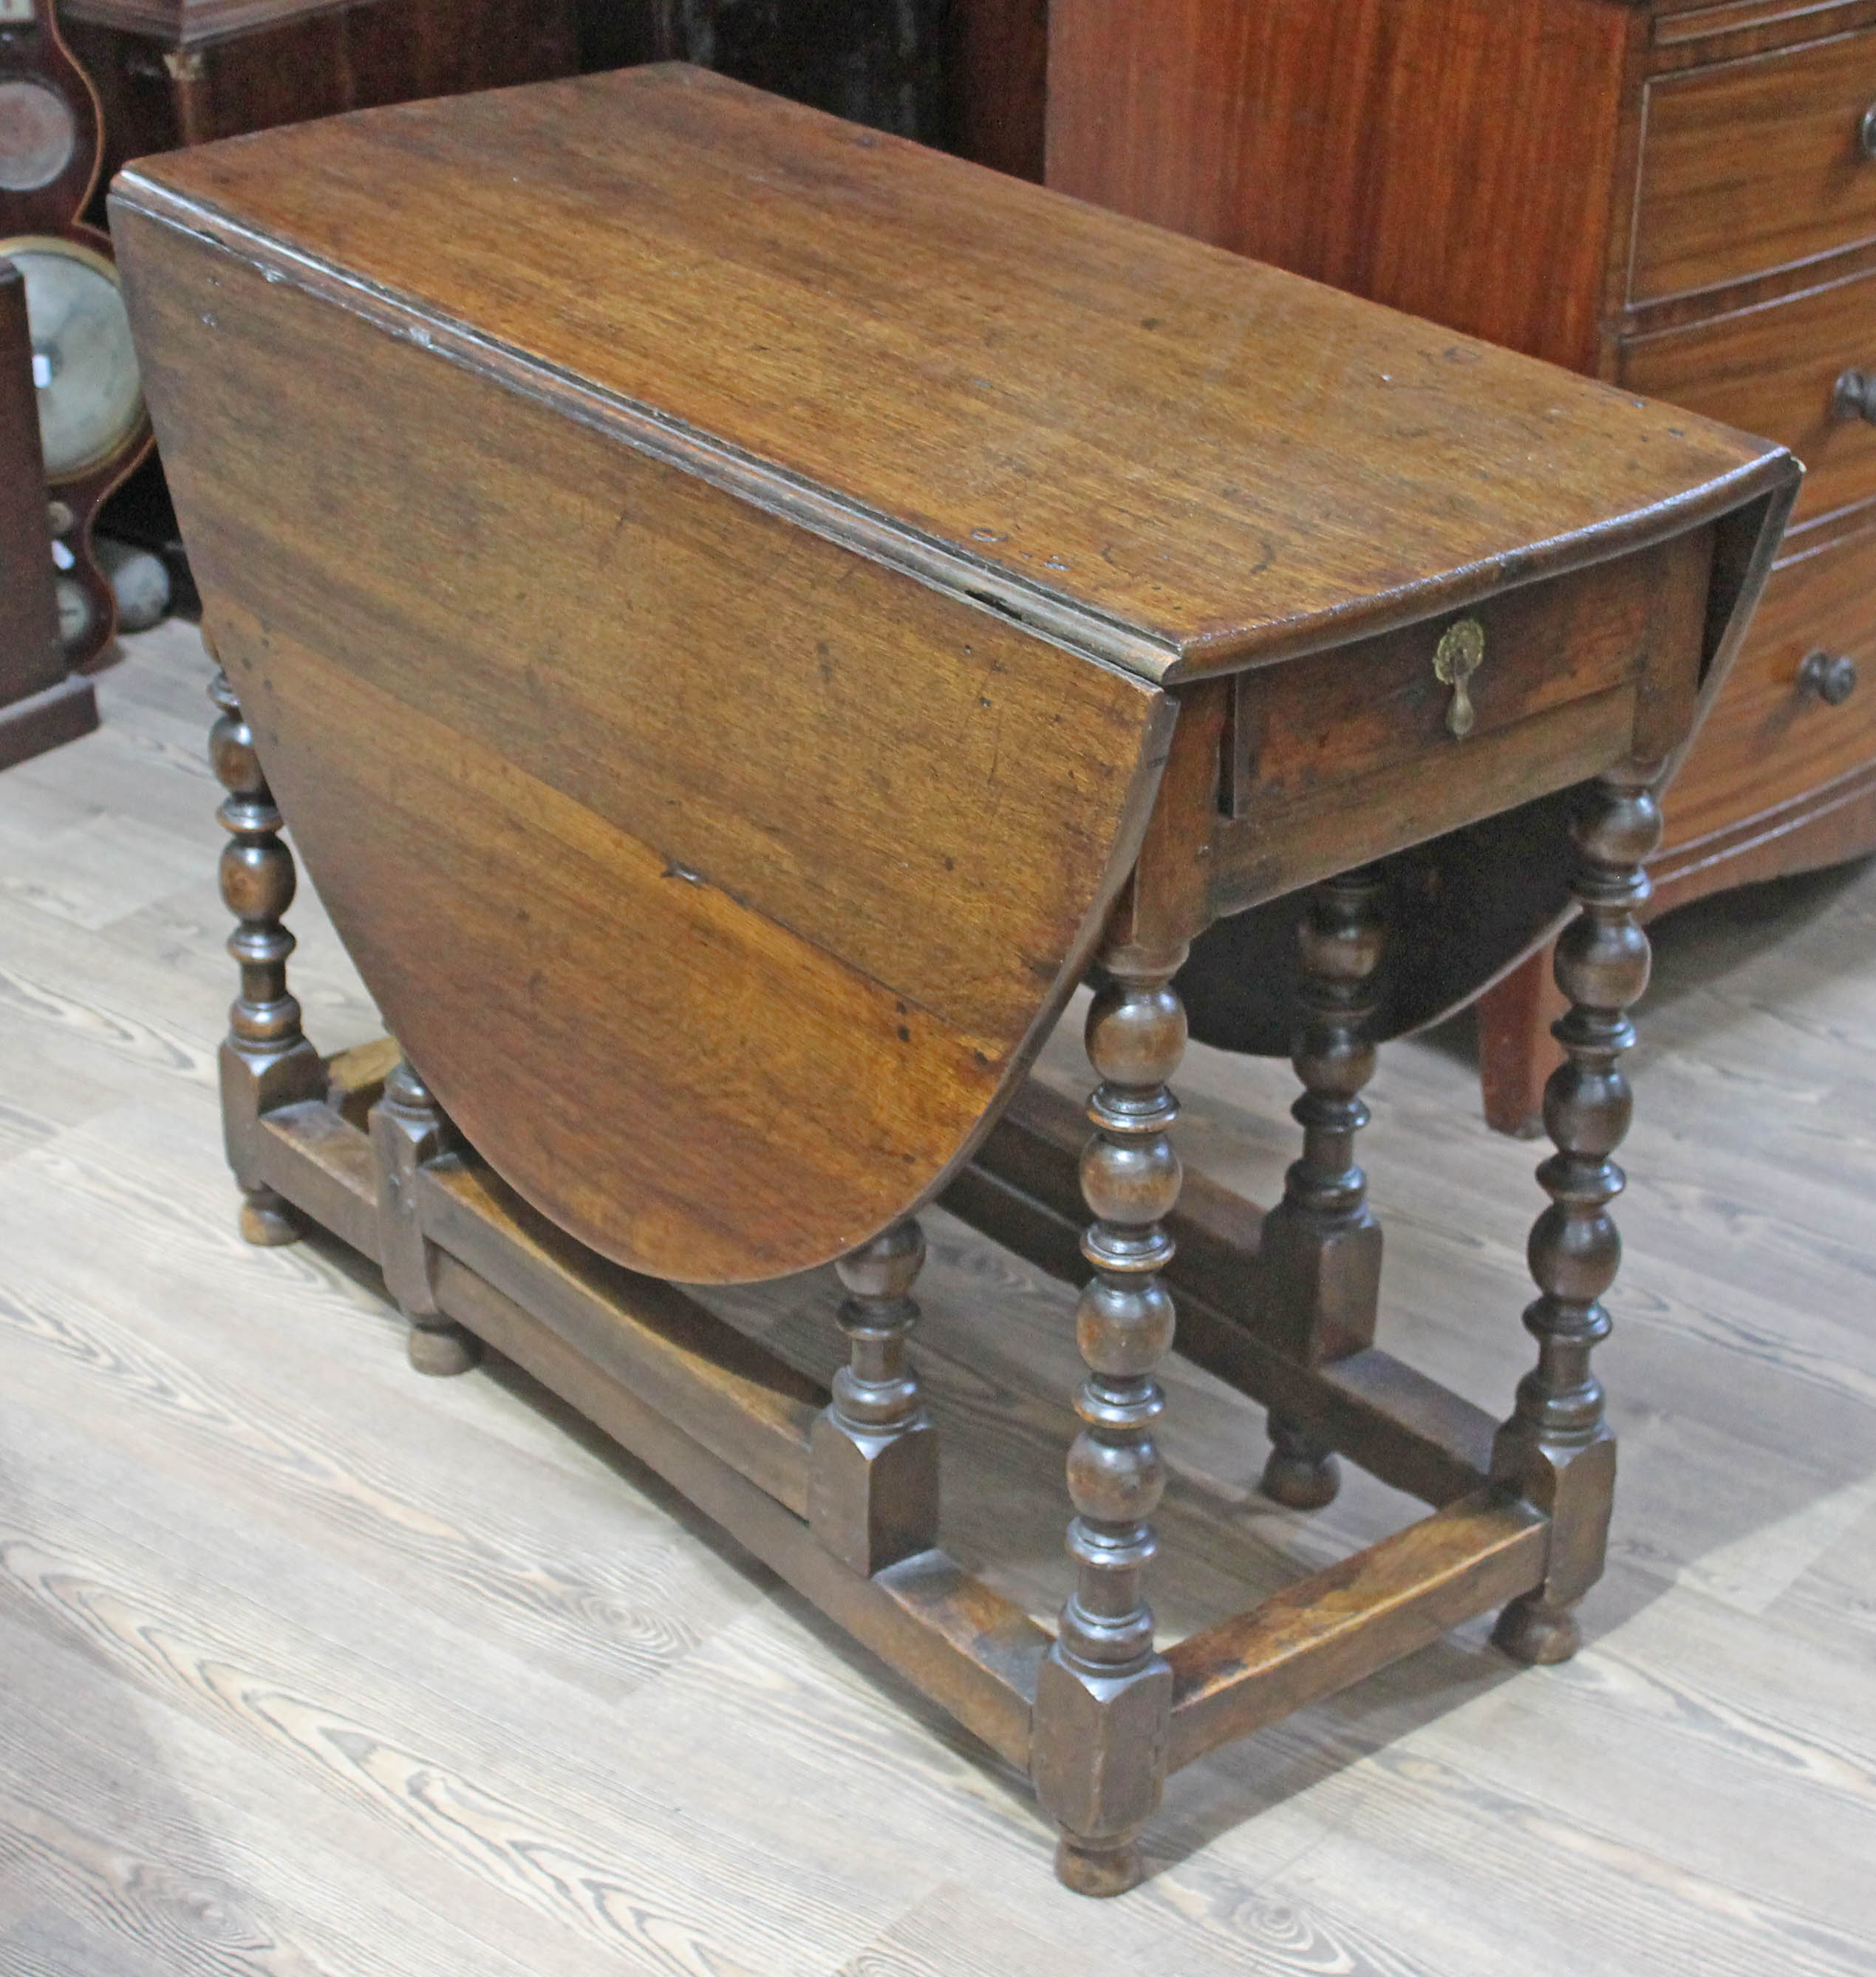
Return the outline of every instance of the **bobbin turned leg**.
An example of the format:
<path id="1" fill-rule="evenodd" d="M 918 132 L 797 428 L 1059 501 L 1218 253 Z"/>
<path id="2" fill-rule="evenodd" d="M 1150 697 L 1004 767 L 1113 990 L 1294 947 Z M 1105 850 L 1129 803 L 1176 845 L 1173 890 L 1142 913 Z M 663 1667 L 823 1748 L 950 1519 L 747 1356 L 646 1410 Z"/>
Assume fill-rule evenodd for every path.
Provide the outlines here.
<path id="1" fill-rule="evenodd" d="M 409 1322 L 407 1346 L 410 1363 L 419 1373 L 442 1377 L 466 1372 L 481 1358 L 481 1342 L 441 1312 L 433 1289 L 434 1248 L 424 1237 L 417 1221 L 412 1184 L 419 1167 L 454 1147 L 454 1130 L 408 1059 L 401 1059 L 388 1078 L 368 1121 L 378 1180 L 380 1253 L 386 1287 Z"/>
<path id="2" fill-rule="evenodd" d="M 325 1074 L 318 1053 L 302 1033 L 300 1007 L 286 989 L 286 962 L 297 943 L 281 922 L 297 889 L 293 857 L 278 835 L 282 820 L 256 754 L 253 737 L 226 674 L 218 671 L 208 692 L 219 713 L 210 736 L 210 759 L 217 777 L 228 793 L 216 814 L 230 837 L 220 856 L 220 875 L 223 900 L 239 923 L 227 946 L 240 968 L 241 992 L 230 1008 L 230 1028 L 219 1056 L 225 1135 L 228 1160 L 246 1198 L 239 1216 L 240 1233 L 251 1244 L 273 1246 L 295 1241 L 302 1232 L 293 1210 L 259 1173 L 254 1138 L 262 1113 L 322 1094 Z"/>
<path id="3" fill-rule="evenodd" d="M 831 1404 L 817 1418 L 813 1431 L 808 1497 L 809 1523 L 821 1544 L 864 1577 L 936 1544 L 939 1444 L 907 1356 L 907 1337 L 920 1313 L 910 1292 L 925 1259 L 925 1244 L 918 1223 L 908 1218 L 839 1261 L 835 1269 L 849 1295 L 840 1309 L 840 1322 L 850 1342 L 850 1363 L 834 1375 Z"/>
<path id="4" fill-rule="evenodd" d="M 1495 1437 L 1491 1475 L 1550 1515 L 1552 1534 L 1544 1583 L 1504 1609 L 1493 1638 L 1509 1655 L 1527 1663 L 1561 1662 L 1575 1652 L 1580 1639 L 1572 1607 L 1602 1572 L 1615 1472 L 1615 1442 L 1603 1416 L 1603 1390 L 1590 1369 L 1590 1351 L 1610 1330 L 1601 1299 L 1617 1274 L 1621 1243 L 1607 1207 L 1625 1182 L 1611 1155 L 1629 1127 L 1632 1094 L 1618 1060 L 1635 1039 L 1626 1011 L 1645 991 L 1650 970 L 1650 946 L 1637 914 L 1650 889 L 1642 863 L 1660 841 L 1661 817 L 1643 767 L 1607 775 L 1588 793 L 1574 828 L 1581 856 L 1572 893 L 1582 910 L 1557 942 L 1555 979 L 1570 1005 L 1553 1030 L 1566 1055 L 1545 1086 L 1544 1117 L 1558 1150 L 1537 1170 L 1552 1203 L 1534 1223 L 1528 1248 L 1531 1274 L 1541 1294 L 1524 1312 L 1524 1324 L 1538 1341 L 1538 1365 L 1519 1383 L 1515 1411 Z"/>
<path id="5" fill-rule="evenodd" d="M 1067 1460 L 1068 1490 L 1076 1513 L 1067 1535 L 1078 1577 L 1039 1679 L 1031 1752 L 1038 1798 L 1061 1825 L 1057 1873 L 1068 1886 L 1092 1896 L 1121 1893 L 1139 1880 L 1138 1830 L 1160 1802 L 1165 1771 L 1172 1675 L 1154 1648 L 1152 1614 L 1141 1592 L 1142 1572 L 1157 1547 L 1151 1518 L 1163 1490 L 1163 1468 L 1151 1430 L 1164 1404 L 1153 1374 L 1174 1341 L 1174 1307 L 1159 1275 L 1174 1247 L 1161 1223 L 1177 1201 L 1182 1170 L 1167 1135 L 1178 1107 L 1168 1086 L 1186 1043 L 1186 1014 L 1170 981 L 1186 955 L 1184 948 L 1111 948 L 1101 958 L 1110 980 L 1095 997 L 1087 1021 L 1086 1046 L 1101 1079 L 1088 1104 L 1095 1130 L 1081 1159 L 1082 1194 L 1095 1220 L 1083 1236 L 1082 1253 L 1095 1269 L 1077 1307 L 1077 1339 L 1089 1373 L 1076 1403 L 1083 1424 Z"/>
<path id="6" fill-rule="evenodd" d="M 1343 1357 L 1373 1342 L 1382 1256 L 1382 1230 L 1366 1203 L 1365 1174 L 1354 1159 L 1356 1135 L 1371 1116 L 1359 1094 L 1373 1073 L 1376 1051 L 1368 1032 L 1374 1005 L 1372 982 L 1382 948 L 1379 876 L 1370 867 L 1351 872 L 1314 886 L 1300 932 L 1303 1019 L 1291 1061 L 1305 1090 L 1291 1110 L 1304 1130 L 1303 1153 L 1286 1172 L 1284 1197 L 1265 1220 L 1260 1246 L 1265 1335 L 1288 1355 L 1309 1366 Z M 1293 1509 L 1316 1509 L 1333 1500 L 1339 1471 L 1329 1446 L 1276 1412 L 1267 1423 L 1273 1447 L 1261 1479 L 1264 1493 Z"/>

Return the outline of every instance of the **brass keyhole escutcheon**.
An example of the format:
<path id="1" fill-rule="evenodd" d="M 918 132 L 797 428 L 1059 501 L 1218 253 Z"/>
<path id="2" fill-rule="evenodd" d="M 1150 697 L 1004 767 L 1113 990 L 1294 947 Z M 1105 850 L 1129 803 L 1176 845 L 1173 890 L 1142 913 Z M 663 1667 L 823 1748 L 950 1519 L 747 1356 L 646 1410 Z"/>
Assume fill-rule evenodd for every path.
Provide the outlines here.
<path id="1" fill-rule="evenodd" d="M 1477 619 L 1463 619 L 1448 627 L 1438 639 L 1432 664 L 1436 678 L 1452 688 L 1452 698 L 1446 714 L 1445 725 L 1455 738 L 1464 738 L 1475 725 L 1476 711 L 1468 691 L 1468 682 L 1481 665 L 1485 657 L 1485 635 L 1482 626 Z"/>

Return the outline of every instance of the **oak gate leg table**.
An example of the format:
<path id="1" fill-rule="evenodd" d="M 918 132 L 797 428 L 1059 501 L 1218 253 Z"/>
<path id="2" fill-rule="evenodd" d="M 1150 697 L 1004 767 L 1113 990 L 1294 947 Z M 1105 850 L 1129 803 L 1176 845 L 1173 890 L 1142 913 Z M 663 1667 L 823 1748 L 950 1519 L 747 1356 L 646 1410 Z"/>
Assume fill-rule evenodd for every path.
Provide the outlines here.
<path id="1" fill-rule="evenodd" d="M 1629 1015 L 1648 972 L 1639 907 L 1666 776 L 1738 644 L 1798 478 L 1782 451 L 1222 253 L 680 68 L 366 112 L 143 163 L 118 180 L 113 212 L 150 401 L 220 660 L 214 744 L 241 988 L 223 1060 L 228 1149 L 257 1243 L 321 1224 L 378 1262 L 423 1371 L 460 1371 L 486 1342 L 567 1398 L 1034 1781 L 1074 1889 L 1125 1890 L 1167 1773 L 1492 1609 L 1514 1657 L 1560 1659 L 1602 1560 L 1614 1463 L 1590 1353 L 1607 1329 Z M 1502 856 L 1574 873 L 1543 1210 L 1531 1241 L 1537 1360 L 1501 1425 L 1374 1346 L 1381 1244 L 1355 1153 L 1389 963 L 1472 951 Z M 1052 1635 L 940 1550 L 935 1434 L 908 1352 L 923 1204 L 936 1200 L 1082 1287 L 1075 1326 L 1087 1371 L 1068 1469 L 1074 1580 Z M 1155 1368 L 1177 1348 L 1268 1408 L 1270 1492 L 1298 1506 L 1328 1500 L 1338 1451 L 1433 1507 L 1425 1521 L 1161 1653 L 1145 1592 L 1161 1479 Z M 1185 1027 L 1181 970 L 1224 916 L 1301 898 L 1300 1157 L 1268 1216 L 1181 1171 L 1168 1137 Z M 282 816 L 398 1041 L 322 1060 L 286 985 L 293 872 Z M 835 1261 L 850 1359 L 827 1392 L 675 1287 L 764 1279 Z M 1025 1078 L 1035 1050 L 1092 969 L 1088 1120 Z M 1404 859 L 1419 861 L 1409 923 L 1387 928 Z"/>

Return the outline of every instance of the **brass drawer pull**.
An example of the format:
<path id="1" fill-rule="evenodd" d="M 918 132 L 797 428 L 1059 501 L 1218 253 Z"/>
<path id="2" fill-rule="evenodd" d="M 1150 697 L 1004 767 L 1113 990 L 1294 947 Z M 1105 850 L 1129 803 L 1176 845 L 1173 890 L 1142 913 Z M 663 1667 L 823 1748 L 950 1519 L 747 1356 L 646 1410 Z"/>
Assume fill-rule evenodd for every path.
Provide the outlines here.
<path id="1" fill-rule="evenodd" d="M 1843 371 L 1836 381 L 1833 393 L 1832 415 L 1839 419 L 1860 418 L 1869 423 L 1876 423 L 1876 375 L 1854 367 Z"/>
<path id="2" fill-rule="evenodd" d="M 1858 126 L 1858 140 L 1860 150 L 1864 157 L 1876 160 L 1876 104 L 1872 104 L 1861 116 Z"/>
<path id="3" fill-rule="evenodd" d="M 1819 649 L 1808 654 L 1802 662 L 1797 678 L 1801 693 L 1813 694 L 1826 704 L 1833 707 L 1844 705 L 1857 687 L 1858 675 L 1855 662 L 1846 655 L 1831 655 Z"/>
<path id="4" fill-rule="evenodd" d="M 1476 712 L 1468 691 L 1468 683 L 1484 662 L 1485 637 L 1482 626 L 1476 619 L 1464 619 L 1448 627 L 1438 639 L 1432 665 L 1437 679 L 1453 689 L 1445 719 L 1445 725 L 1455 738 L 1465 738 L 1475 724 Z"/>

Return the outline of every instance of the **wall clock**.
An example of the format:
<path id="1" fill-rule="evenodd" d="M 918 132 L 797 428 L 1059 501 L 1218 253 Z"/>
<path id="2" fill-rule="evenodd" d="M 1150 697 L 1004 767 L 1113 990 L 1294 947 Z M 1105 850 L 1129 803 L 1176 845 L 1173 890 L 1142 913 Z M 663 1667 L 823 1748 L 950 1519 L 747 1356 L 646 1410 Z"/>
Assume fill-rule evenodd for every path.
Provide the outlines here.
<path id="1" fill-rule="evenodd" d="M 104 147 L 98 97 L 61 37 L 48 0 L 0 0 L 0 252 L 24 277 L 62 645 L 69 665 L 81 669 L 97 662 L 116 628 L 116 600 L 92 543 L 92 523 L 101 503 L 147 452 L 152 442 L 121 289 L 107 236 L 79 219 L 95 186 Z"/>

